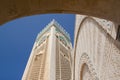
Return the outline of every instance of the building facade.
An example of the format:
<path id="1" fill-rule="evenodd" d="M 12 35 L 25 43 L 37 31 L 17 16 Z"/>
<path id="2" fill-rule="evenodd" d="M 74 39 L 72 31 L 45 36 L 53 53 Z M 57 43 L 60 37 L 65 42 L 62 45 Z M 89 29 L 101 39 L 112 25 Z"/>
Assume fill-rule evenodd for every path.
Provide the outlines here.
<path id="1" fill-rule="evenodd" d="M 73 72 L 73 80 L 120 80 L 120 31 L 120 26 L 110 21 L 89 16 L 81 15 L 76 15 L 75 33 L 74 44 L 74 49 L 73 53 L 74 57 L 73 57 L 74 62 L 73 67 L 74 65 Z"/>
<path id="2" fill-rule="evenodd" d="M 22 80 L 71 80 L 72 73 L 71 62 L 71 55 L 72 45 L 71 43 L 69 34 L 54 20 L 53 20 L 39 33 L 35 42 L 31 53 L 25 70 L 23 75 Z"/>
<path id="3" fill-rule="evenodd" d="M 70 41 L 70 37 L 68 33 L 54 20 L 49 24 L 47 25 L 48 26 L 39 33 L 34 45 L 23 76 L 21 80 L 119 80 L 120 78 L 120 26 L 110 21 L 105 20 L 94 17 L 82 15 L 76 15 L 75 30 L 74 35 L 75 33 L 74 40 L 74 47 L 72 51 L 72 46 Z"/>

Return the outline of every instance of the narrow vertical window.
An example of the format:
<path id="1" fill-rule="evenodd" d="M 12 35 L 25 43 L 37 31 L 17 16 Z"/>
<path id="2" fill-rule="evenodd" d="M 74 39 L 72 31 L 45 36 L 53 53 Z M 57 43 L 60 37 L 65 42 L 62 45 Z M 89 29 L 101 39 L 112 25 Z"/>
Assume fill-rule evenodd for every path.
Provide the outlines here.
<path id="1" fill-rule="evenodd" d="M 116 40 L 120 41 L 120 24 L 118 27 Z"/>

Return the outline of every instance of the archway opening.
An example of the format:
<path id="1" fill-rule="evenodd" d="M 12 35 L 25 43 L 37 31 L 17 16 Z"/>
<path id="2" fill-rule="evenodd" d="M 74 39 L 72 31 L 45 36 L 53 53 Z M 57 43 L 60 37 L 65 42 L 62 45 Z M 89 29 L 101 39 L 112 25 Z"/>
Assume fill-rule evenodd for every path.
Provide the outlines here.
<path id="1" fill-rule="evenodd" d="M 94 80 L 92 75 L 89 69 L 87 64 L 84 63 L 81 69 L 80 76 L 80 80 Z"/>

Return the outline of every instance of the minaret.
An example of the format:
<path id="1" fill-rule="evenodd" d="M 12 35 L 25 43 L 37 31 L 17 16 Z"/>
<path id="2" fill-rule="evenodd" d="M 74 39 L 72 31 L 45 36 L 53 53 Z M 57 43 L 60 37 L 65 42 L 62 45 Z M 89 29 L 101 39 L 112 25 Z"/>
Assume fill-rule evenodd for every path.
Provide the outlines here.
<path id="1" fill-rule="evenodd" d="M 69 34 L 54 20 L 52 20 L 38 35 L 35 42 L 32 50 L 27 64 L 23 75 L 22 80 L 65 80 L 71 80 L 72 73 L 71 70 L 71 53 L 72 47 Z"/>

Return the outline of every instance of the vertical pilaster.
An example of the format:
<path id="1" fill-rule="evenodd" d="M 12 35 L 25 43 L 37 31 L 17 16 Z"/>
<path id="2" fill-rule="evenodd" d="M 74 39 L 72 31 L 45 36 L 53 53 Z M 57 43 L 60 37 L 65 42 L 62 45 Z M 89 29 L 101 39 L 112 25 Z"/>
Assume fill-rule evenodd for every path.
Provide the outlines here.
<path id="1" fill-rule="evenodd" d="M 56 72 L 55 68 L 56 70 L 56 42 L 55 31 L 55 27 L 53 26 L 52 25 L 51 30 L 49 38 L 49 42 L 48 47 L 49 45 L 48 50 L 49 57 L 48 55 L 49 59 L 48 58 L 49 62 L 49 78 L 47 79 L 51 80 L 55 80 L 56 78 L 55 79 Z"/>

